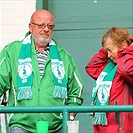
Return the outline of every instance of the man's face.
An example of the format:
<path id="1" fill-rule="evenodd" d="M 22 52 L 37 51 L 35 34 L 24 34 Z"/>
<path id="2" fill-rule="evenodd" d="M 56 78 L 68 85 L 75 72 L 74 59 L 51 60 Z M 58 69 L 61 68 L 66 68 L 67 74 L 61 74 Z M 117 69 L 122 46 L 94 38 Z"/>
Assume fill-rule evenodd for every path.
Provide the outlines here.
<path id="1" fill-rule="evenodd" d="M 29 25 L 30 31 L 32 35 L 32 36 L 34 39 L 36 44 L 40 46 L 47 45 L 50 40 L 51 39 L 53 35 L 54 21 L 52 17 L 51 16 L 47 16 L 46 14 L 46 16 L 39 19 L 36 19 L 36 22 L 35 19 L 33 23 L 32 20 Z"/>

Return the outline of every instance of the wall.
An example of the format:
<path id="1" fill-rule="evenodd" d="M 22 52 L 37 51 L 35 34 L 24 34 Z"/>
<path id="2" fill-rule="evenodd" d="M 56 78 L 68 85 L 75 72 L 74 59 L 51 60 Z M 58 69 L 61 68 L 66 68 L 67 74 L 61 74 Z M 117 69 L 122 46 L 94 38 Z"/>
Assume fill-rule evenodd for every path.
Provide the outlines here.
<path id="1" fill-rule="evenodd" d="M 0 52 L 2 49 L 6 44 L 15 40 L 18 40 L 23 39 L 25 32 L 29 31 L 28 30 L 28 22 L 29 24 L 31 14 L 36 10 L 36 0 L 4 0 L 0 0 Z"/>

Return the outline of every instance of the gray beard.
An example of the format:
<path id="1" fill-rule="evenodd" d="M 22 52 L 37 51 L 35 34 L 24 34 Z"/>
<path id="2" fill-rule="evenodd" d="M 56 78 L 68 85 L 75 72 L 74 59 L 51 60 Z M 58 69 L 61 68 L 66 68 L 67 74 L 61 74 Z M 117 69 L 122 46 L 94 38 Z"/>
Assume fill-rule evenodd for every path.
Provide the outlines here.
<path id="1" fill-rule="evenodd" d="M 43 41 L 41 42 L 40 40 L 39 46 L 47 46 L 51 40 L 50 38 L 49 40 L 45 42 Z"/>

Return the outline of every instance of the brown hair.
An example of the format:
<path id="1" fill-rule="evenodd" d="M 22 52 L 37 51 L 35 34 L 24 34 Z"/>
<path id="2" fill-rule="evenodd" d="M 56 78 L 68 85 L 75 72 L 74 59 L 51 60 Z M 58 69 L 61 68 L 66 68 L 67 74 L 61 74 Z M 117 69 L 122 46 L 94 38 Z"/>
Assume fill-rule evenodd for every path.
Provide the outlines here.
<path id="1" fill-rule="evenodd" d="M 121 45 L 124 40 L 126 42 L 128 46 L 132 43 L 131 35 L 130 35 L 129 31 L 126 30 L 121 28 L 115 27 L 110 28 L 103 36 L 102 39 L 102 46 L 104 46 L 104 43 L 108 40 L 106 39 L 111 38 L 112 42 L 114 42 L 114 44 L 118 46 L 120 49 L 121 47 Z"/>

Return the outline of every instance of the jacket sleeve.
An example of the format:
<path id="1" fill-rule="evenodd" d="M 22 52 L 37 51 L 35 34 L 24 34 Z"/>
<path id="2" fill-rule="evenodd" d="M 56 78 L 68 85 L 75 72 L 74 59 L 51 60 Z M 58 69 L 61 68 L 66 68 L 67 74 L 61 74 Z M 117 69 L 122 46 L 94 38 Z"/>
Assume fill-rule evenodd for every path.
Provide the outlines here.
<path id="1" fill-rule="evenodd" d="M 132 85 L 133 88 L 133 46 L 129 46 L 127 47 L 122 49 L 118 51 L 117 62 L 118 67 L 118 71 L 124 79 Z"/>
<path id="2" fill-rule="evenodd" d="M 103 48 L 99 50 L 99 53 L 95 54 L 88 63 L 86 67 L 85 68 L 86 71 L 92 78 L 96 80 L 97 79 L 99 75 L 102 71 L 106 65 L 108 60 L 108 58 L 106 50 Z"/>
<path id="3" fill-rule="evenodd" d="M 79 74 L 78 70 L 73 60 L 73 58 L 70 62 L 68 70 L 68 78 L 67 87 L 68 93 L 68 97 L 66 101 L 66 105 L 73 106 L 77 105 L 81 105 L 83 102 L 82 94 L 83 90 L 83 82 L 80 75 Z"/>
<path id="4" fill-rule="evenodd" d="M 11 68 L 9 64 L 10 64 L 10 61 L 9 56 L 7 51 L 8 47 L 7 45 L 1 52 L 0 55 L 0 96 L 2 96 L 2 94 L 6 91 L 10 89 L 10 83 L 11 79 L 10 81 L 11 74 L 10 71 L 11 73 Z"/>

